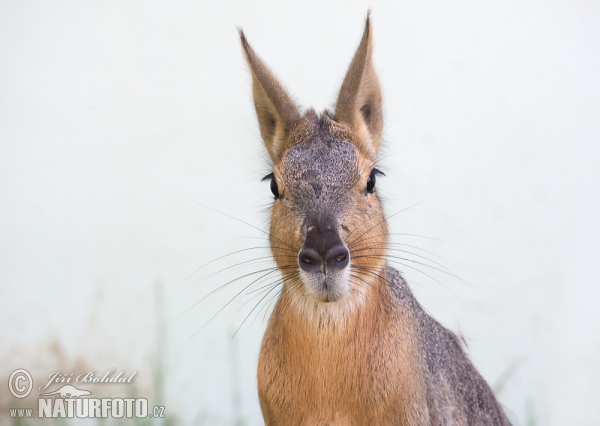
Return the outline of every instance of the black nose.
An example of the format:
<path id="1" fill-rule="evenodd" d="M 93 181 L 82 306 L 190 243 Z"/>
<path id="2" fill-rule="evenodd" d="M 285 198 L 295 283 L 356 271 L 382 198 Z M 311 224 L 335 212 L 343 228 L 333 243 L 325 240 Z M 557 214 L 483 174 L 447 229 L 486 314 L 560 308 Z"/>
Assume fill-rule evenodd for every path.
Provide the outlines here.
<path id="1" fill-rule="evenodd" d="M 303 248 L 299 253 L 299 264 L 300 268 L 307 272 L 312 272 L 321 269 L 322 264 L 325 263 L 326 268 L 330 270 L 342 270 L 349 264 L 349 253 L 345 246 L 341 245 L 336 245 L 327 251 L 324 259 L 318 252 L 311 248 Z"/>
<path id="2" fill-rule="evenodd" d="M 323 265 L 329 270 L 342 270 L 349 264 L 349 252 L 332 226 L 320 226 L 316 224 L 308 227 L 308 231 L 303 248 L 299 251 L 298 260 L 300 268 L 306 272 L 313 272 L 321 269 Z"/>

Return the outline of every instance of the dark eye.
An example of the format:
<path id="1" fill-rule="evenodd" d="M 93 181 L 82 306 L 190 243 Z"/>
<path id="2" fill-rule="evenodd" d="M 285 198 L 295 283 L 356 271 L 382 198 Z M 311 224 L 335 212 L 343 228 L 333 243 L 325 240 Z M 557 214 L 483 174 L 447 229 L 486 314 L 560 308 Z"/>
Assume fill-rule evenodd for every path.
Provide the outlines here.
<path id="1" fill-rule="evenodd" d="M 375 168 L 373 168 L 369 176 L 367 183 L 366 191 L 371 194 L 375 191 L 374 190 L 376 182 L 376 177 L 377 175 L 381 175 L 385 176 L 385 174 L 379 170 Z"/>
<path id="2" fill-rule="evenodd" d="M 276 180 L 273 173 L 270 173 L 262 178 L 261 181 L 271 180 L 270 181 L 270 187 L 271 191 L 276 199 L 279 199 L 280 196 Z"/>

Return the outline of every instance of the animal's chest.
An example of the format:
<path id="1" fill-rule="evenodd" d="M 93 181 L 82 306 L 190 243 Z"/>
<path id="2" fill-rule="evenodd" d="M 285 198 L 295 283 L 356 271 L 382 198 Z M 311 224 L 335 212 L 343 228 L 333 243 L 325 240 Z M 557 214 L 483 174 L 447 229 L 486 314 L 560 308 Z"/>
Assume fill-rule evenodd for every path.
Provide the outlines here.
<path id="1" fill-rule="evenodd" d="M 293 329 L 271 321 L 264 338 L 259 361 L 258 380 L 261 403 L 267 424 L 334 424 L 339 425 L 384 424 L 397 424 L 404 411 L 403 405 L 407 392 L 419 378 L 416 346 L 409 333 L 399 334 L 394 330 L 383 327 L 373 327 L 369 329 L 359 329 L 359 324 L 349 324 L 342 331 Z"/>

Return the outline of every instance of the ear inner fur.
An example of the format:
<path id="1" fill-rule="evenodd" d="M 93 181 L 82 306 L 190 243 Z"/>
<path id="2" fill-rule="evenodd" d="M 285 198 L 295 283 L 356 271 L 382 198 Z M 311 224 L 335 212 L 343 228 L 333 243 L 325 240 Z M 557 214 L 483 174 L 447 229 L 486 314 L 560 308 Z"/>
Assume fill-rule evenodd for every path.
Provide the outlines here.
<path id="1" fill-rule="evenodd" d="M 369 14 L 366 20 L 365 28 L 362 38 L 342 84 L 335 107 L 335 119 L 340 122 L 349 125 L 355 135 L 355 139 L 361 143 L 367 143 L 370 154 L 371 160 L 375 161 L 379 149 L 383 127 L 382 99 L 379 81 L 372 62 L 372 28 Z"/>
<path id="2" fill-rule="evenodd" d="M 248 43 L 242 30 L 239 30 L 240 37 L 245 56 L 252 74 L 252 89 L 254 102 L 262 138 L 270 155 L 274 162 L 278 161 L 282 154 L 282 143 L 292 127 L 300 118 L 299 110 L 290 96 L 272 72 L 260 59 Z"/>

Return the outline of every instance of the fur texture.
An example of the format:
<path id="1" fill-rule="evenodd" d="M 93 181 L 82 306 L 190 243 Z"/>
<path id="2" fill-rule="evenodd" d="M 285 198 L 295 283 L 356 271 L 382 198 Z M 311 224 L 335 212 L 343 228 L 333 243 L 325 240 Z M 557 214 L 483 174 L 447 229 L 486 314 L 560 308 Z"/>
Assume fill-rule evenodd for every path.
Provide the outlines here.
<path id="1" fill-rule="evenodd" d="M 508 421 L 488 386 L 467 358 L 456 335 L 443 327 L 423 310 L 398 272 L 386 265 L 388 234 L 386 222 L 377 193 L 369 179 L 376 164 L 383 126 L 380 86 L 372 61 L 372 25 L 368 16 L 364 33 L 342 85 L 334 113 L 318 114 L 311 110 L 302 115 L 283 87 L 255 53 L 240 31 L 243 50 L 252 74 L 254 101 L 262 137 L 273 162 L 272 186 L 277 188 L 271 215 L 270 240 L 273 256 L 284 278 L 281 295 L 269 320 L 259 356 L 258 379 L 260 403 L 266 425 L 509 425 Z"/>

